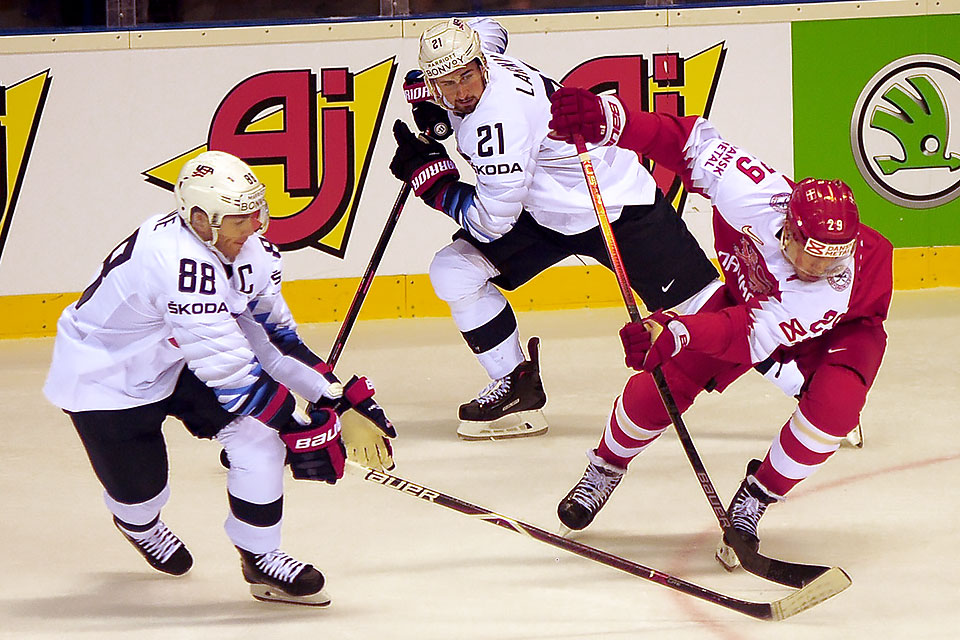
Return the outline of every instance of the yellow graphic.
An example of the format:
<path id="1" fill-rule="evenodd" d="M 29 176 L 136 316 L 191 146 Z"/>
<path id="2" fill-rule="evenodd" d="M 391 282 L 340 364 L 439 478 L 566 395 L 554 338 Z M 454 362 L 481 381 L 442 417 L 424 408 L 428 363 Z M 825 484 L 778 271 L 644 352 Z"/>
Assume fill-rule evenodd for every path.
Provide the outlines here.
<path id="1" fill-rule="evenodd" d="M 317 151 L 319 176 L 318 185 L 323 181 L 323 109 L 329 107 L 348 108 L 353 115 L 353 139 L 347 143 L 353 143 L 353 183 L 345 211 L 334 228 L 315 243 L 342 252 L 347 239 L 346 235 L 361 195 L 360 185 L 370 159 L 375 136 L 385 104 L 385 97 L 392 79 L 394 60 L 390 58 L 353 75 L 353 101 L 336 100 L 331 102 L 318 92 L 316 96 L 317 104 Z M 275 220 L 291 216 L 311 206 L 314 196 L 294 196 L 285 191 L 285 169 L 282 163 L 272 164 L 257 164 L 254 168 L 257 176 L 266 187 L 266 198 L 270 208 L 270 217 Z M 154 183 L 172 190 L 180 169 L 186 161 L 207 150 L 207 144 L 203 144 L 143 173 Z M 284 126 L 284 111 L 279 108 L 252 121 L 244 132 L 281 131 Z"/>
<path id="2" fill-rule="evenodd" d="M 0 87 L 0 159 L 4 173 L 3 178 L 0 182 L 0 204 L 2 208 L 0 215 L 0 252 L 8 232 L 31 150 L 38 128 L 43 105 L 49 88 L 51 78 L 49 69 L 7 88 Z"/>

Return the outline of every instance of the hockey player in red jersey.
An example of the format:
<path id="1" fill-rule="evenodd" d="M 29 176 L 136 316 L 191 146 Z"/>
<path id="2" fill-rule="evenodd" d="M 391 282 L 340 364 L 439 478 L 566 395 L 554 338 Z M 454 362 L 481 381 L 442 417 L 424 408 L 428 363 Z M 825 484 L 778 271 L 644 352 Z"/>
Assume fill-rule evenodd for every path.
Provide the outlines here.
<path id="1" fill-rule="evenodd" d="M 588 453 L 589 463 L 582 479 L 559 504 L 558 516 L 572 530 L 586 527 L 609 498 L 630 463 L 671 424 L 650 372 L 659 366 L 682 413 L 702 390 L 722 391 L 755 364 L 771 356 L 779 362 L 795 362 L 806 379 L 795 411 L 780 429 L 762 461 L 753 460 L 727 511 L 735 530 L 754 550 L 760 546 L 756 527 L 765 510 L 819 468 L 838 449 L 843 438 L 856 427 L 869 390 L 879 370 L 886 343 L 884 326 L 892 293 L 892 244 L 878 232 L 862 223 L 850 188 L 841 181 L 807 178 L 796 183 L 746 151 L 722 139 L 714 127 L 703 118 L 628 111 L 615 96 L 597 96 L 581 89 L 563 88 L 553 95 L 551 129 L 564 141 L 581 134 L 588 143 L 614 144 L 634 151 L 679 174 L 687 188 L 712 200 L 715 248 L 726 282 L 708 293 L 685 315 L 654 313 L 639 323 L 629 323 L 620 331 L 628 366 L 636 370 L 617 399 L 597 449 Z M 723 542 L 716 557 L 730 570 L 738 564 L 732 549 Z"/>
<path id="2" fill-rule="evenodd" d="M 209 150 L 186 162 L 174 187 L 178 210 L 151 217 L 111 252 L 89 286 L 60 316 L 52 363 L 44 389 L 47 398 L 70 416 L 104 491 L 104 499 L 118 530 L 157 571 L 182 576 L 194 562 L 182 541 L 159 518 L 169 496 L 167 451 L 161 429 L 167 415 L 180 419 L 193 436 L 218 440 L 228 457 L 227 488 L 229 509 L 224 529 L 240 554 L 242 573 L 256 599 L 324 606 L 329 603 L 321 572 L 279 550 L 283 508 L 284 462 L 288 460 L 294 477 L 335 483 L 343 474 L 346 452 L 338 413 L 349 407 L 369 420 L 353 426 L 362 440 L 375 442 L 397 434 L 373 398 L 373 387 L 362 377 L 341 384 L 329 367 L 302 342 L 281 291 L 281 253 L 260 234 L 269 220 L 264 187 L 247 164 L 230 154 Z M 309 417 L 296 415 L 292 390 L 311 402 Z M 376 462 L 392 467 L 388 445 L 380 443 Z"/>

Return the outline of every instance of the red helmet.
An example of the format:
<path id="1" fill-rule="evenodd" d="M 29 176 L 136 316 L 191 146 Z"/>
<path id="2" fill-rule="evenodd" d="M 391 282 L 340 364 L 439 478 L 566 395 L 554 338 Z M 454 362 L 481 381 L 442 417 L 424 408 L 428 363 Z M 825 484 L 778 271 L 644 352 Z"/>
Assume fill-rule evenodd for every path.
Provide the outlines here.
<path id="1" fill-rule="evenodd" d="M 799 274 L 814 279 L 836 275 L 844 270 L 855 251 L 859 227 L 859 214 L 851 189 L 840 180 L 827 180 L 808 178 L 798 183 L 791 194 L 784 231 L 781 241 L 784 252 Z M 803 253 L 816 260 L 801 256 L 801 247 Z"/>

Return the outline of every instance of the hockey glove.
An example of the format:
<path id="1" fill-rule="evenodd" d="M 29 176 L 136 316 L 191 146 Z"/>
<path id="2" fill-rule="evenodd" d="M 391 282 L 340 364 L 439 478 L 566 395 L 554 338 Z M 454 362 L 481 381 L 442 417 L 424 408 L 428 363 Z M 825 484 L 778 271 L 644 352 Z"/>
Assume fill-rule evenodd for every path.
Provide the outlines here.
<path id="1" fill-rule="evenodd" d="M 584 89 L 569 87 L 561 87 L 550 96 L 551 106 L 550 137 L 572 144 L 574 135 L 579 134 L 589 143 L 595 143 L 601 146 L 615 145 L 619 139 L 626 123 L 626 112 L 618 97 L 611 95 L 598 96 Z"/>
<path id="2" fill-rule="evenodd" d="M 410 184 L 415 194 L 429 206 L 436 209 L 442 209 L 437 203 L 445 188 L 459 179 L 459 172 L 442 144 L 424 137 L 414 135 L 405 123 L 398 119 L 394 125 L 393 131 L 398 146 L 390 165 L 391 172 L 397 179 Z"/>
<path id="3" fill-rule="evenodd" d="M 280 431 L 280 436 L 288 449 L 287 461 L 295 479 L 321 480 L 333 485 L 343 476 L 346 457 L 346 453 L 341 434 L 341 423 L 336 413 L 332 409 L 311 407 L 308 413 L 310 420 L 309 424 L 303 425 L 295 419 L 291 419 Z"/>
<path id="4" fill-rule="evenodd" d="M 628 367 L 637 371 L 651 371 L 676 355 L 689 344 L 690 334 L 687 328 L 675 313 L 658 311 L 645 318 L 641 323 L 630 322 L 621 329 L 620 334 L 625 353 L 625 362 Z"/>
<path id="5" fill-rule="evenodd" d="M 374 385 L 367 378 L 354 375 L 344 386 L 344 398 L 352 409 L 372 423 L 388 438 L 395 438 L 397 433 L 395 428 L 381 407 L 373 398 L 375 391 Z"/>
<path id="6" fill-rule="evenodd" d="M 406 99 L 411 106 L 414 121 L 418 129 L 431 138 L 438 140 L 444 140 L 453 133 L 447 110 L 433 102 L 424 80 L 422 71 L 418 69 L 407 73 L 404 80 L 403 88 Z"/>
<path id="7" fill-rule="evenodd" d="M 391 443 L 375 425 L 355 411 L 347 411 L 341 416 L 342 428 L 342 436 L 348 459 L 370 469 L 390 471 L 395 468 Z"/>

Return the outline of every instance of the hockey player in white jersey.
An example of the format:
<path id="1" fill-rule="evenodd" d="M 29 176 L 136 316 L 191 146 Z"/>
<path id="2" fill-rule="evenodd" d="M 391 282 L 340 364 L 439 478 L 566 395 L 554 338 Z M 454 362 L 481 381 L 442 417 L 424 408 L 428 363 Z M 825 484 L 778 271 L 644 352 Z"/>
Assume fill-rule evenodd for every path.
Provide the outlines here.
<path id="1" fill-rule="evenodd" d="M 398 147 L 390 167 L 396 178 L 409 183 L 426 204 L 450 216 L 460 227 L 453 242 L 439 251 L 430 265 L 430 277 L 437 295 L 448 303 L 455 322 L 492 381 L 473 401 L 460 406 L 458 435 L 471 441 L 543 434 L 548 429 L 540 411 L 546 400 L 539 372 L 536 337 L 529 344 L 531 360 L 524 360 L 515 314 L 500 290 L 513 290 L 569 255 L 587 255 L 610 268 L 592 204 L 573 145 L 549 138 L 550 96 L 557 84 L 523 61 L 505 55 L 507 32 L 493 19 L 452 19 L 429 27 L 420 38 L 419 73 L 408 73 L 405 89 L 420 130 L 445 130 L 448 121 L 456 135 L 457 148 L 476 174 L 475 184 L 460 181 L 458 170 L 441 143 L 415 135 L 399 120 L 393 128 Z M 618 243 L 625 248 L 624 262 L 632 283 L 649 309 L 671 308 L 686 301 L 718 277 L 715 269 L 633 151 L 597 145 L 590 151 Z M 438 128 L 431 125 L 430 118 L 443 121 Z"/>
<path id="2" fill-rule="evenodd" d="M 240 553 L 242 573 L 256 599 L 323 606 L 329 603 L 321 571 L 280 551 L 284 463 L 288 460 L 295 477 L 335 483 L 343 474 L 345 452 L 338 413 L 351 406 L 366 417 L 379 437 L 395 437 L 395 430 L 373 398 L 373 387 L 363 377 L 341 384 L 327 365 L 300 340 L 293 319 L 281 293 L 280 251 L 260 234 L 269 219 L 264 187 L 247 164 L 229 154 L 210 150 L 185 163 L 174 189 L 178 210 L 150 218 L 112 251 L 87 289 L 60 317 L 51 368 L 44 389 L 47 398 L 70 416 L 104 490 L 104 499 L 118 529 L 156 570 L 174 575 L 186 574 L 194 560 L 182 542 L 161 520 L 160 513 L 169 496 L 167 451 L 160 427 L 167 416 L 177 417 L 197 438 L 216 438 L 231 461 L 227 476 L 229 510 L 224 529 Z M 296 417 L 293 390 L 311 403 L 308 420 Z M 392 466 L 386 443 L 382 448 L 384 465 Z"/>

